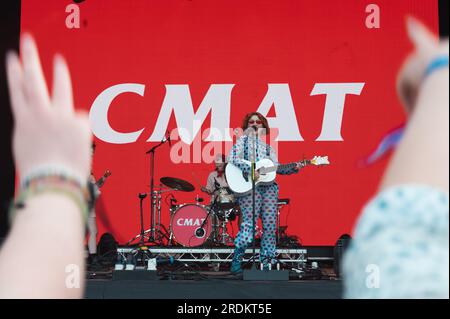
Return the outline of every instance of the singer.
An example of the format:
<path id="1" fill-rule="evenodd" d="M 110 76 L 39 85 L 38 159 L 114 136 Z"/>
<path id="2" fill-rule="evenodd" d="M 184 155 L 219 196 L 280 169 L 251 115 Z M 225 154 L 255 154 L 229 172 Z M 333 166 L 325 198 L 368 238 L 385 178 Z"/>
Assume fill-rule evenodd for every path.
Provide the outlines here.
<path id="1" fill-rule="evenodd" d="M 275 264 L 276 244 L 275 234 L 276 230 L 276 219 L 278 195 L 278 185 L 275 183 L 268 185 L 257 185 L 255 192 L 255 220 L 253 224 L 252 219 L 253 214 L 252 193 L 239 197 L 238 200 L 242 213 L 243 219 L 239 232 L 235 240 L 235 249 L 231 267 L 231 272 L 237 274 L 242 272 L 241 261 L 247 247 L 253 240 L 253 225 L 255 226 L 260 216 L 262 220 L 263 230 L 260 253 L 260 259 L 263 264 L 263 269 L 269 269 L 269 263 Z M 251 167 L 241 159 L 251 161 L 254 153 L 255 157 L 254 162 L 266 158 L 270 159 L 276 164 L 278 164 L 277 156 L 273 148 L 260 139 L 263 135 L 267 135 L 270 131 L 267 119 L 259 112 L 250 113 L 245 116 L 242 124 L 242 128 L 246 134 L 239 138 L 229 154 L 228 162 L 233 164 L 240 168 L 244 173 L 251 174 Z M 291 169 L 277 170 L 277 173 L 286 175 L 298 172 L 301 165 L 299 164 Z M 260 177 L 257 170 L 254 175 L 256 180 Z"/>

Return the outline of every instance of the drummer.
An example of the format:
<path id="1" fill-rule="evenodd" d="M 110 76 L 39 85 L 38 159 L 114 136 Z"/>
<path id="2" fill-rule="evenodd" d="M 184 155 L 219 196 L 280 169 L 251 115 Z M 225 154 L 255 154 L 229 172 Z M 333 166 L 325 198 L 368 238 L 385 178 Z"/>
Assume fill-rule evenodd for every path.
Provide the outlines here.
<path id="1" fill-rule="evenodd" d="M 211 196 L 211 204 L 213 204 L 216 200 L 220 190 L 226 188 L 228 188 L 228 184 L 225 177 L 226 156 L 220 153 L 216 155 L 214 162 L 215 164 L 215 170 L 210 173 L 208 177 L 206 187 L 202 187 L 201 190 Z"/>
<path id="2" fill-rule="evenodd" d="M 216 155 L 214 162 L 215 164 L 215 170 L 210 173 L 208 177 L 206 187 L 202 187 L 201 190 L 211 196 L 210 205 L 215 206 L 220 198 L 217 198 L 225 193 L 233 195 L 232 191 L 229 188 L 225 175 L 226 160 L 226 156 L 220 153 Z M 229 220 L 233 220 L 237 214 L 238 220 L 238 225 L 240 226 L 242 220 L 242 216 L 238 205 L 237 204 L 233 210 L 233 217 Z"/>

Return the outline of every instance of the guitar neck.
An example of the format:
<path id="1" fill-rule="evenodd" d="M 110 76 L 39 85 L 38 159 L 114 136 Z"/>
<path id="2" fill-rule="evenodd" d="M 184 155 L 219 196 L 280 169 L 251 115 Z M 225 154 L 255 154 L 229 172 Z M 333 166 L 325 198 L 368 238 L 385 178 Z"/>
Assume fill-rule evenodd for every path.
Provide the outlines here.
<path id="1" fill-rule="evenodd" d="M 108 176 L 107 175 L 103 175 L 96 183 L 97 187 L 99 187 L 99 188 L 103 186 Z"/>
<path id="2" fill-rule="evenodd" d="M 286 164 L 282 164 L 278 165 L 277 171 L 280 170 L 290 169 L 294 168 L 297 164 L 298 163 L 304 163 L 302 164 L 307 165 L 311 164 L 311 161 L 309 160 L 302 160 L 304 161 L 290 163 Z"/>

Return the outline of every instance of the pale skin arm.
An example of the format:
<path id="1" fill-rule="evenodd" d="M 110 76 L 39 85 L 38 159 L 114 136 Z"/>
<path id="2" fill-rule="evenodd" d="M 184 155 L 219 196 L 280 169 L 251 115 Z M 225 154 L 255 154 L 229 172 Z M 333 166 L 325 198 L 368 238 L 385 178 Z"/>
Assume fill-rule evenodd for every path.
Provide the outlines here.
<path id="1" fill-rule="evenodd" d="M 210 195 L 212 195 L 214 190 L 214 179 L 212 175 L 210 174 L 208 177 L 207 181 L 207 185 L 203 187 L 201 187 L 201 190 L 206 193 Z"/>
<path id="2" fill-rule="evenodd" d="M 65 167 L 81 180 L 88 180 L 91 162 L 90 150 L 91 136 L 87 115 L 74 111 L 70 75 L 64 59 L 60 56 L 55 56 L 52 95 L 49 95 L 42 71 L 36 46 L 30 35 L 24 35 L 21 40 L 21 61 L 13 51 L 8 54 L 6 63 L 11 104 L 14 118 L 13 149 L 16 166 L 21 176 L 25 176 L 38 167 L 55 164 Z M 84 276 L 83 240 L 84 232 L 84 222 L 80 208 L 72 199 L 65 195 L 47 192 L 31 197 L 25 201 L 25 207 L 18 210 L 9 234 L 0 251 L 0 298 L 79 298 L 83 296 Z M 76 284 L 76 272 L 70 265 L 75 265 L 79 271 L 79 288 L 68 288 L 65 283 Z"/>
<path id="3" fill-rule="evenodd" d="M 83 237 L 84 231 L 83 223 L 78 206 L 67 197 L 50 193 L 34 197 L 26 202 L 26 207 L 18 213 L 15 221 L 8 237 L 4 244 L 0 253 L 0 298 L 79 298 L 83 297 L 84 277 Z M 76 265 L 77 270 L 69 265 Z M 66 281 L 70 285 L 66 287 Z"/>
<path id="4" fill-rule="evenodd" d="M 207 187 L 201 187 L 201 191 L 202 191 L 208 194 L 209 195 L 210 195 L 214 192 L 210 191 Z"/>
<path id="5" fill-rule="evenodd" d="M 417 20 L 410 18 L 407 25 L 408 34 L 416 49 L 414 53 L 408 58 L 399 74 L 398 83 L 398 92 L 409 114 L 408 124 L 403 137 L 387 169 L 380 186 L 382 190 L 388 187 L 403 184 L 414 184 L 418 183 L 428 185 L 448 192 L 449 188 L 449 72 L 448 67 L 435 71 L 422 84 L 421 80 L 426 67 L 436 56 L 449 53 L 448 40 L 441 42 Z"/>

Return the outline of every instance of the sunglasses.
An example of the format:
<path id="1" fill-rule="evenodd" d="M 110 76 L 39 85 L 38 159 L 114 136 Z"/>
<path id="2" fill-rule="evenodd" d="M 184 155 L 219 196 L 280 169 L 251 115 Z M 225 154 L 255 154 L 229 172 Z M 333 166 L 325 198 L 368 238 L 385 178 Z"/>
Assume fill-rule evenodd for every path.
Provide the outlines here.
<path id="1" fill-rule="evenodd" d="M 248 124 L 252 125 L 250 124 L 262 124 L 262 121 L 260 120 L 249 120 L 248 123 Z"/>

